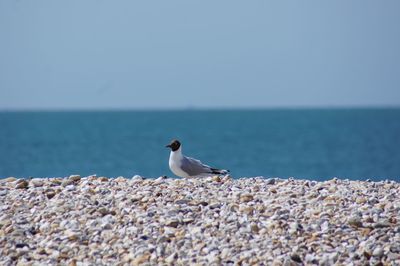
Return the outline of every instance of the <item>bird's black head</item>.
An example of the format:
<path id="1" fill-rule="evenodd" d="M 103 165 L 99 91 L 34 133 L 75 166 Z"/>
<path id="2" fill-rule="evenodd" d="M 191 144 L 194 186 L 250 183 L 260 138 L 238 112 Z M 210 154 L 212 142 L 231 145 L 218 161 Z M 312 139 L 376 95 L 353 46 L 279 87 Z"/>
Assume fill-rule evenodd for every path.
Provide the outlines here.
<path id="1" fill-rule="evenodd" d="M 172 140 L 170 144 L 169 144 L 165 146 L 169 148 L 173 151 L 175 151 L 178 150 L 180 148 L 181 144 L 178 140 Z"/>

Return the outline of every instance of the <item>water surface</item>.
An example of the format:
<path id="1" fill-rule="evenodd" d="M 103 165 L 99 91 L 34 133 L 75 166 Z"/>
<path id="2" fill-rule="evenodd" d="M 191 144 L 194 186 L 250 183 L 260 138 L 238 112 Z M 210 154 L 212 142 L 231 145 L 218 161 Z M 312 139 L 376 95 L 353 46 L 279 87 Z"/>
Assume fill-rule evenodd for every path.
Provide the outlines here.
<path id="1" fill-rule="evenodd" d="M 87 112 L 0 112 L 0 177 L 14 176 L 21 177 L 45 177 L 64 176 L 74 173 L 85 175 L 94 174 L 112 177 L 121 175 L 128 177 L 138 174 L 148 177 L 156 177 L 162 175 L 173 176 L 168 167 L 169 152 L 164 146 L 174 137 L 182 141 L 185 154 L 198 158 L 212 166 L 230 169 L 234 177 L 261 176 L 293 177 L 320 180 L 335 177 L 354 179 L 395 179 L 400 181 L 400 109 L 324 109 L 322 110 L 251 110 L 211 111 L 109 111 Z"/>

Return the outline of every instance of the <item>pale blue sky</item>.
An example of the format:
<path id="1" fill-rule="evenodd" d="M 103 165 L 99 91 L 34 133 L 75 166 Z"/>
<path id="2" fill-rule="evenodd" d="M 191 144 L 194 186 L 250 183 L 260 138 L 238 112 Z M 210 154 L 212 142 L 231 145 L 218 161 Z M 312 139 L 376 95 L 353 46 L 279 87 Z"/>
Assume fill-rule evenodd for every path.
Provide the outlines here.
<path id="1" fill-rule="evenodd" d="M 277 1 L 146 1 L 70 0 L 66 1 L 48 0 L 1 0 L 0 8 L 0 109 L 139 108 L 239 107 L 358 106 L 400 106 L 400 0 L 391 0 Z"/>

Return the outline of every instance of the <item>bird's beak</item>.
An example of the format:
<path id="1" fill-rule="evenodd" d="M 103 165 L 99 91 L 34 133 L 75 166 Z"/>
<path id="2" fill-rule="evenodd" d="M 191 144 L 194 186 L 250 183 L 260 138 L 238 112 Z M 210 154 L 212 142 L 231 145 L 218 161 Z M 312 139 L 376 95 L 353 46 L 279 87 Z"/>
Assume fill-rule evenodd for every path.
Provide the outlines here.
<path id="1" fill-rule="evenodd" d="M 169 144 L 164 147 L 171 148 L 171 145 Z"/>

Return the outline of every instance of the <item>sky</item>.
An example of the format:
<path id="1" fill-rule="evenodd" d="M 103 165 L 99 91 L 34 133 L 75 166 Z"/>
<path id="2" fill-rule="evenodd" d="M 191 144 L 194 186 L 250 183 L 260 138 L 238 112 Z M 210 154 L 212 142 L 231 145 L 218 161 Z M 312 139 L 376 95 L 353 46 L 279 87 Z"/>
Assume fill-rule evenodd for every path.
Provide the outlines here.
<path id="1" fill-rule="evenodd" d="M 174 108 L 264 108 L 287 107 L 400 106 L 400 0 L 347 0 L 325 1 L 318 0 L 292 1 L 147 1 L 71 0 L 65 1 L 43 0 L 1 0 L 0 5 L 0 110 L 28 109 L 131 109 Z"/>

